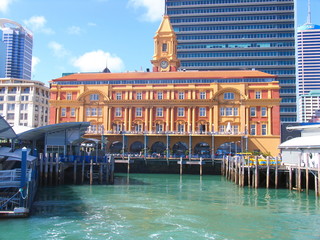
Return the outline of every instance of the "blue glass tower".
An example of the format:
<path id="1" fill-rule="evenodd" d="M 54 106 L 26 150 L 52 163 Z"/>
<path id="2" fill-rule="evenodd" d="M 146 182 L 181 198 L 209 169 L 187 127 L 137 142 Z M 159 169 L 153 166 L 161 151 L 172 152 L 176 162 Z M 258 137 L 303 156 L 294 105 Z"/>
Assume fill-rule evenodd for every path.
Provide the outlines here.
<path id="1" fill-rule="evenodd" d="M 6 61 L 5 78 L 14 78 L 30 80 L 31 79 L 32 59 L 33 36 L 31 32 L 17 23 L 13 21 L 6 19 L 0 19 L 0 28 L 2 31 L 2 40 L 6 45 Z"/>
<path id="2" fill-rule="evenodd" d="M 166 0 L 166 12 L 176 33 L 178 42 L 177 50 L 182 69 L 191 70 L 229 70 L 256 69 L 268 73 L 277 75 L 281 88 L 280 93 L 281 101 L 281 122 L 296 122 L 296 100 L 295 67 L 295 21 L 294 0 L 176 0 Z"/>
<path id="3" fill-rule="evenodd" d="M 5 76 L 6 59 L 6 45 L 2 40 L 2 32 L 0 29 L 0 78 L 4 78 Z"/>

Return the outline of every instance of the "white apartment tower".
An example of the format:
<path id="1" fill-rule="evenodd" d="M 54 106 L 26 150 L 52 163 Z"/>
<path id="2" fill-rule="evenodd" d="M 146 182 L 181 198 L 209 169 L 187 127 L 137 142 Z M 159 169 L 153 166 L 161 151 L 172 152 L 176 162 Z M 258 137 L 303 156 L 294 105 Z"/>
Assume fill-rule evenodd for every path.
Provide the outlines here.
<path id="1" fill-rule="evenodd" d="M 314 102 L 319 100 L 319 96 L 316 97 L 314 93 L 320 89 L 320 26 L 311 23 L 311 9 L 310 0 L 308 2 L 308 18 L 306 23 L 298 28 L 297 33 L 297 83 L 298 115 L 297 117 L 299 122 L 307 122 L 311 120 L 313 114 L 315 114 L 319 108 L 320 103 Z"/>

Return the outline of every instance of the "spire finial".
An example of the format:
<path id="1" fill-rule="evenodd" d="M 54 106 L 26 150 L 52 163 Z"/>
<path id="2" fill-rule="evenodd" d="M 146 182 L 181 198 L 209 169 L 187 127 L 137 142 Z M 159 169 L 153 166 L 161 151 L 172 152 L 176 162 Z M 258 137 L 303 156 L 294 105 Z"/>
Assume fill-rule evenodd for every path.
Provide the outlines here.
<path id="1" fill-rule="evenodd" d="M 311 24 L 311 0 L 308 0 L 308 13 L 307 20 L 307 24 Z"/>

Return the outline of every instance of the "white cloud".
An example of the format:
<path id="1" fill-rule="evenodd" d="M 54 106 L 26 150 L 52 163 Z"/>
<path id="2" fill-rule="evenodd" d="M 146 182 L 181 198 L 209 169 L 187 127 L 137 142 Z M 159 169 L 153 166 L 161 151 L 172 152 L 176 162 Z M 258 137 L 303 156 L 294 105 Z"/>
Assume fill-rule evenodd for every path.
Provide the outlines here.
<path id="1" fill-rule="evenodd" d="M 141 8 L 146 8 L 147 12 L 143 15 L 142 16 L 142 20 L 147 21 L 153 22 L 161 20 L 164 13 L 164 7 L 165 5 L 164 0 L 129 0 L 128 5 L 130 8 L 131 6 L 136 9 L 143 7 Z"/>
<path id="2" fill-rule="evenodd" d="M 40 59 L 38 57 L 34 56 L 32 58 L 32 72 L 35 72 L 36 70 L 36 66 L 40 63 Z"/>
<path id="3" fill-rule="evenodd" d="M 30 19 L 26 20 L 23 21 L 25 25 L 33 31 L 36 32 L 41 32 L 49 35 L 54 34 L 54 31 L 46 26 L 46 22 L 47 22 L 44 16 L 32 16 Z"/>
<path id="4" fill-rule="evenodd" d="M 3 13 L 7 12 L 9 5 L 10 4 L 15 0 L 0 0 L 0 12 L 4 12 Z"/>
<path id="5" fill-rule="evenodd" d="M 93 22 L 88 22 L 87 25 L 89 26 L 93 26 L 91 27 L 97 26 L 97 24 Z"/>
<path id="6" fill-rule="evenodd" d="M 69 55 L 69 51 L 64 48 L 60 43 L 53 41 L 51 41 L 48 45 L 48 46 L 52 51 L 53 49 L 53 54 L 55 57 L 62 58 Z"/>
<path id="7" fill-rule="evenodd" d="M 83 31 L 80 27 L 76 26 L 72 26 L 68 28 L 68 34 L 75 35 L 80 35 Z"/>
<path id="8" fill-rule="evenodd" d="M 88 52 L 77 58 L 72 61 L 73 66 L 79 68 L 81 72 L 102 72 L 106 66 L 106 62 L 111 72 L 119 72 L 123 70 L 124 69 L 124 65 L 122 59 L 110 53 L 106 52 L 102 50 L 95 50 L 97 51 Z"/>

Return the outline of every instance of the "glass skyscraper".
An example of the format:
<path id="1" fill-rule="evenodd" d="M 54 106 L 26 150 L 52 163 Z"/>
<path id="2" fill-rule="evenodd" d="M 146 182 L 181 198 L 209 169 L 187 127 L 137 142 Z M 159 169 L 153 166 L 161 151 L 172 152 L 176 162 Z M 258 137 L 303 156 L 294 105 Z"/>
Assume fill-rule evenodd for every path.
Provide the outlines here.
<path id="1" fill-rule="evenodd" d="M 320 25 L 316 25 L 311 23 L 311 15 L 310 0 L 309 3 L 308 19 L 306 23 L 298 28 L 297 33 L 297 79 L 298 85 L 297 94 L 299 102 L 298 107 L 298 120 L 301 122 L 305 122 L 310 121 L 315 113 L 319 112 L 320 106 L 320 60 Z"/>
<path id="2" fill-rule="evenodd" d="M 295 17 L 294 0 L 172 0 L 166 0 L 166 12 L 176 33 L 178 42 L 178 57 L 181 62 L 181 69 L 192 70 L 231 70 L 254 69 L 277 75 L 281 88 L 280 93 L 281 101 L 281 122 L 296 122 L 296 100 L 295 67 Z"/>
<path id="3" fill-rule="evenodd" d="M 6 47 L 6 53 L 2 52 L 0 54 L 2 55 L 6 55 L 6 59 L 5 76 L 3 77 L 10 78 L 14 78 L 30 80 L 31 79 L 32 59 L 33 36 L 31 32 L 17 23 L 13 21 L 6 19 L 0 19 L 0 29 L 2 32 L 1 40 L 5 43 Z"/>

